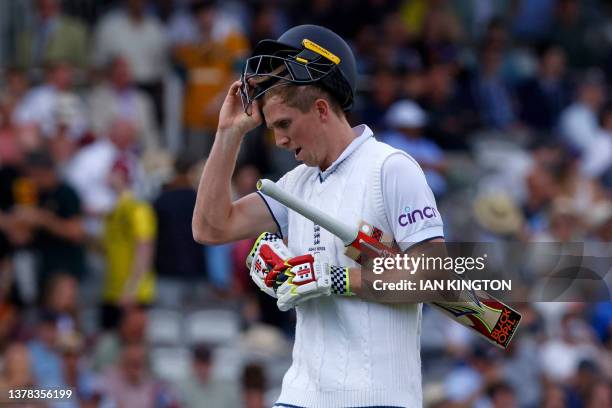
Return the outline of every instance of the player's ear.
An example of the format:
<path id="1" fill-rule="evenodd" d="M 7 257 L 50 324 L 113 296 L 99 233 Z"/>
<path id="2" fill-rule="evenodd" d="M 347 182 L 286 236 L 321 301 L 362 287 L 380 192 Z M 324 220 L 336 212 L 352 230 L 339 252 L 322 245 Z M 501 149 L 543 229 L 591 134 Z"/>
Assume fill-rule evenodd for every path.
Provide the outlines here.
<path id="1" fill-rule="evenodd" d="M 315 108 L 318 115 L 321 120 L 327 120 L 328 117 L 330 113 L 330 106 L 328 101 L 323 98 L 318 98 L 315 102 Z"/>

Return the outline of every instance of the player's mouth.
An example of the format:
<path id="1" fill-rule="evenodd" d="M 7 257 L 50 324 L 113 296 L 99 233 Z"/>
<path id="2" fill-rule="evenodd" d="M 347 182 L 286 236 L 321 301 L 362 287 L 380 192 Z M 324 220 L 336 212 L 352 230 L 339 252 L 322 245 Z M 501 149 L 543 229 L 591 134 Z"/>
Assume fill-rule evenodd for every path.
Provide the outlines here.
<path id="1" fill-rule="evenodd" d="M 294 154 L 296 159 L 298 159 L 298 156 L 302 149 L 300 148 L 296 148 Z"/>

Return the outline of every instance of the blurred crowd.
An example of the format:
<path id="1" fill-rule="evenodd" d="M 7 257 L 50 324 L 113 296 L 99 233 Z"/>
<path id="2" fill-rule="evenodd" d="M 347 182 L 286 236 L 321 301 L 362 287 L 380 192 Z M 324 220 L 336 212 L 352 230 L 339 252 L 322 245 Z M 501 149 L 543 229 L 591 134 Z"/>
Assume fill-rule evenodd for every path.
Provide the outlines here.
<path id="1" fill-rule="evenodd" d="M 424 170 L 444 219 L 446 241 L 584 243 L 589 255 L 609 259 L 612 236 L 612 60 L 612 6 L 604 0 L 321 0 L 311 1 L 115 0 L 11 0 L 0 2 L 0 404 L 9 388 L 72 388 L 76 396 L 68 403 L 47 402 L 47 406 L 158 407 L 264 407 L 274 401 L 289 359 L 294 314 L 281 312 L 251 284 L 243 263 L 253 242 L 249 240 L 221 246 L 200 246 L 191 239 L 191 219 L 199 174 L 213 141 L 218 112 L 229 84 L 239 76 L 244 59 L 260 39 L 277 37 L 294 24 L 313 23 L 333 29 L 351 44 L 359 66 L 358 94 L 348 122 L 370 126 L 378 138 L 412 155 Z M 432 407 L 547 407 L 595 408 L 612 406 L 612 302 L 584 303 L 535 303 L 519 305 L 525 319 L 509 352 L 501 352 L 425 306 L 422 341 L 425 406 Z M 236 199 L 252 192 L 259 177 L 277 178 L 297 164 L 291 154 L 275 148 L 273 136 L 263 127 L 246 136 L 232 182 Z"/>

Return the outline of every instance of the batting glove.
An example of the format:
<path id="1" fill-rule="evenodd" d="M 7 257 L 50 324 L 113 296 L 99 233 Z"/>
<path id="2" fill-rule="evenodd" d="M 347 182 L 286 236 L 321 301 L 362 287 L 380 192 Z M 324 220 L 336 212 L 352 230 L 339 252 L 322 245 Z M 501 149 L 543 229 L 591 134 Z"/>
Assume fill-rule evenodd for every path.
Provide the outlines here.
<path id="1" fill-rule="evenodd" d="M 263 232 L 258 238 L 255 243 L 246 260 L 246 264 L 249 269 L 251 278 L 259 288 L 267 294 L 275 298 L 277 297 L 276 290 L 281 283 L 276 281 L 277 278 L 284 279 L 283 272 L 288 266 L 284 261 L 293 257 L 288 249 L 280 238 L 276 235 L 268 232 Z"/>
<path id="2" fill-rule="evenodd" d="M 278 281 L 284 281 L 276 292 L 278 297 L 277 304 L 281 311 L 286 311 L 305 301 L 321 296 L 326 296 L 333 294 L 347 296 L 351 296 L 349 276 L 349 268 L 328 265 L 328 263 L 317 260 L 311 255 L 304 255 L 287 260 L 286 263 L 292 266 L 284 271 L 287 279 L 278 279 Z"/>

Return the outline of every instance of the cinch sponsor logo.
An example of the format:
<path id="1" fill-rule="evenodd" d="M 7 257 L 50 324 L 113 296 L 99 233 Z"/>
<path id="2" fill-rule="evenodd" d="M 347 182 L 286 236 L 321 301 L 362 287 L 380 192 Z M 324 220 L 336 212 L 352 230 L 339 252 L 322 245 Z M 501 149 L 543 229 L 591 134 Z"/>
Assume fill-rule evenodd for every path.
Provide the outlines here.
<path id="1" fill-rule="evenodd" d="M 406 226 L 414 223 L 420 220 L 428 219 L 433 218 L 438 216 L 436 209 L 432 207 L 426 206 L 425 208 L 412 210 L 409 206 L 404 209 L 404 213 L 399 216 L 398 221 L 401 226 Z"/>

